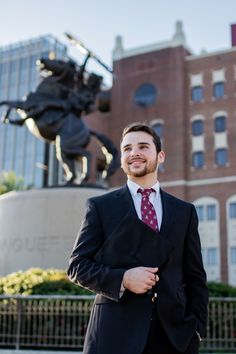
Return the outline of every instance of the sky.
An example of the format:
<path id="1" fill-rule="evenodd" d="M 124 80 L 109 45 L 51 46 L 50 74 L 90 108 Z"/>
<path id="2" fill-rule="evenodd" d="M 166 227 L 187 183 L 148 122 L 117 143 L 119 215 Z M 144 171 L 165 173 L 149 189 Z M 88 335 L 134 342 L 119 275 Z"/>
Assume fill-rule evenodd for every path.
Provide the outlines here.
<path id="1" fill-rule="evenodd" d="M 0 0 L 1 17 L 0 22 L 0 47 L 20 41 L 46 34 L 52 34 L 64 43 L 69 45 L 69 54 L 81 64 L 83 58 L 81 53 L 70 45 L 63 33 L 68 32 L 79 38 L 83 43 L 108 65 L 112 66 L 112 50 L 114 46 L 116 35 L 122 35 L 124 48 L 127 49 L 155 43 L 171 39 L 175 31 L 175 23 L 179 20 L 183 22 L 183 27 L 186 37 L 188 46 L 194 54 L 200 54 L 202 49 L 211 52 L 231 47 L 230 25 L 236 22 L 236 0 L 118 0 L 23 0 Z M 105 81 L 109 80 L 110 75 L 90 61 L 90 70 L 95 70 L 105 76 Z"/>

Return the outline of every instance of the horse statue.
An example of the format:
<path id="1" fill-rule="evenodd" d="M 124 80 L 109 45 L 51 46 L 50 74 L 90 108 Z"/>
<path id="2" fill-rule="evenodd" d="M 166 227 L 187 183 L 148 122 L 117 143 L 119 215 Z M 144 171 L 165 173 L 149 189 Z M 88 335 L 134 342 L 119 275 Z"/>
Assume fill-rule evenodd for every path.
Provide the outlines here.
<path id="1" fill-rule="evenodd" d="M 22 100 L 0 102 L 0 106 L 4 105 L 8 106 L 2 118 L 3 123 L 8 123 L 20 126 L 26 125 L 32 134 L 47 141 L 55 143 L 57 158 L 62 164 L 66 181 L 73 184 L 96 183 L 98 173 L 102 174 L 102 180 L 105 181 L 115 172 L 119 165 L 118 152 L 110 139 L 103 134 L 92 130 L 84 123 L 83 116 L 97 110 L 101 112 L 108 112 L 110 99 L 109 95 L 109 91 L 102 91 L 102 77 L 94 73 L 88 74 L 85 70 L 85 66 L 89 58 L 88 54 L 83 64 L 79 67 L 72 61 L 53 60 L 41 58 L 37 63 L 42 74 L 46 72 L 46 76 L 37 87 L 35 92 L 31 92 Z M 10 113 L 14 108 L 20 117 L 19 119 L 10 119 Z M 94 146 L 96 146 L 98 153 L 94 155 Z M 92 151 L 88 151 L 91 144 Z"/>

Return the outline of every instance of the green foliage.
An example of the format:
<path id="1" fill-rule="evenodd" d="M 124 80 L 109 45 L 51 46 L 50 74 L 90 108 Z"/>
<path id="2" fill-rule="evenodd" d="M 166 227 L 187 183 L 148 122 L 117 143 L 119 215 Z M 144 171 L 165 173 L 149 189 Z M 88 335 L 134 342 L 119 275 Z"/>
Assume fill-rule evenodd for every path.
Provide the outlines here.
<path id="1" fill-rule="evenodd" d="M 64 270 L 51 269 L 45 270 L 37 268 L 33 268 L 23 272 L 21 271 L 10 274 L 4 277 L 0 278 L 0 294 L 5 294 L 14 295 L 16 294 L 31 295 L 91 295 L 91 292 L 81 287 L 70 282 Z M 209 282 L 208 285 L 210 297 L 236 297 L 236 287 L 225 284 L 214 282 Z"/>
<path id="2" fill-rule="evenodd" d="M 23 177 L 17 177 L 13 171 L 9 171 L 11 172 L 2 172 L 0 175 L 0 195 L 6 193 L 10 191 L 17 190 L 22 190 L 26 189 L 24 186 L 24 181 Z"/>
<path id="3" fill-rule="evenodd" d="M 209 291 L 209 295 L 212 297 L 235 297 L 236 295 L 236 287 L 231 286 L 227 284 L 220 283 L 214 282 L 209 282 L 208 285 Z"/>
<path id="4" fill-rule="evenodd" d="M 33 268 L 24 272 L 20 271 L 18 272 L 12 273 L 4 277 L 0 278 L 0 294 L 4 294 L 13 295 L 17 294 L 30 295 L 34 294 L 43 295 L 76 295 L 91 294 L 91 292 L 71 283 L 67 277 L 65 271 L 53 269 L 45 270 L 37 268 Z"/>

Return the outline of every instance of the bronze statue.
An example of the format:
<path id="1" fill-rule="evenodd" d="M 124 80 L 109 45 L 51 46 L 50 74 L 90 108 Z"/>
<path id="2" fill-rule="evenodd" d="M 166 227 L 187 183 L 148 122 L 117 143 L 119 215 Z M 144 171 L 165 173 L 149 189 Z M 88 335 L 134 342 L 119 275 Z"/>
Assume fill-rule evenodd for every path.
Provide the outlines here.
<path id="1" fill-rule="evenodd" d="M 48 73 L 47 77 L 43 79 L 34 92 L 28 94 L 24 100 L 14 101 L 1 101 L 0 105 L 7 105 L 8 109 L 2 118 L 3 122 L 21 126 L 25 123 L 29 130 L 36 136 L 56 144 L 57 157 L 62 164 L 67 182 L 77 184 L 96 182 L 96 174 L 100 172 L 104 181 L 113 174 L 119 165 L 118 154 L 117 150 L 110 139 L 103 134 L 90 130 L 83 120 L 82 116 L 97 110 L 104 112 L 109 112 L 109 91 L 101 91 L 102 77 L 93 73 L 89 74 L 85 72 L 85 66 L 91 54 L 88 54 L 82 66 L 77 68 L 77 64 L 71 61 L 66 62 L 61 60 L 40 59 L 38 63 L 40 70 Z M 98 157 L 87 148 L 92 140 L 95 140 L 100 152 Z M 15 119 L 8 118 L 12 109 L 16 109 L 21 118 Z"/>

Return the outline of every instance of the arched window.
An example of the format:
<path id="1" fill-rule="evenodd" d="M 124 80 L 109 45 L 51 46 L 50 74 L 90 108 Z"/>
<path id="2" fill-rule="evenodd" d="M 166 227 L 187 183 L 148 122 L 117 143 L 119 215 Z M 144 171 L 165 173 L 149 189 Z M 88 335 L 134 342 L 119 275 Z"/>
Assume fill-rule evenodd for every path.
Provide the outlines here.
<path id="1" fill-rule="evenodd" d="M 225 148 L 220 148 L 215 150 L 215 163 L 219 166 L 225 166 L 228 162 L 228 150 Z"/>
<path id="2" fill-rule="evenodd" d="M 227 232 L 228 254 L 228 276 L 229 282 L 230 284 L 235 286 L 236 284 L 236 240 L 235 236 L 236 224 L 236 194 L 233 194 L 226 202 L 226 212 L 227 228 Z"/>
<path id="3" fill-rule="evenodd" d="M 197 152 L 193 152 L 192 157 L 192 166 L 197 169 L 199 169 L 203 167 L 204 165 L 204 152 L 202 151 L 195 151 Z"/>
<path id="4" fill-rule="evenodd" d="M 207 275 L 209 281 L 220 281 L 220 233 L 219 210 L 219 202 L 215 198 L 209 197 L 202 197 L 194 201 L 199 220 L 199 232 L 201 240 L 202 252 L 203 260 Z"/>
<path id="5" fill-rule="evenodd" d="M 161 138 L 163 137 L 163 133 L 164 127 L 163 123 L 159 122 L 155 123 L 152 125 L 152 127 L 158 136 Z"/>
<path id="6" fill-rule="evenodd" d="M 216 98 L 220 98 L 224 96 L 225 92 L 225 86 L 224 82 L 218 82 L 214 84 L 213 87 L 213 96 Z"/>
<path id="7" fill-rule="evenodd" d="M 164 120 L 160 118 L 156 118 L 150 121 L 150 125 L 154 130 L 159 137 L 161 138 L 162 147 L 163 149 L 163 145 L 164 139 L 163 140 L 164 134 Z M 161 163 L 159 167 L 159 172 L 163 173 L 165 170 L 164 163 Z"/>
<path id="8" fill-rule="evenodd" d="M 229 218 L 231 219 L 235 219 L 236 221 L 236 201 L 232 201 L 231 203 L 230 201 L 229 208 Z"/>
<path id="9" fill-rule="evenodd" d="M 199 119 L 198 120 L 194 120 L 192 123 L 192 135 L 194 136 L 198 136 L 203 134 L 204 130 L 204 124 L 203 120 Z"/>
<path id="10" fill-rule="evenodd" d="M 191 92 L 191 100 L 194 102 L 199 102 L 203 100 L 203 87 L 201 86 L 194 86 L 196 87 L 192 87 Z"/>
<path id="11" fill-rule="evenodd" d="M 226 129 L 226 117 L 224 116 L 219 116 L 215 118 L 214 123 L 214 129 L 216 133 L 224 132 Z"/>

